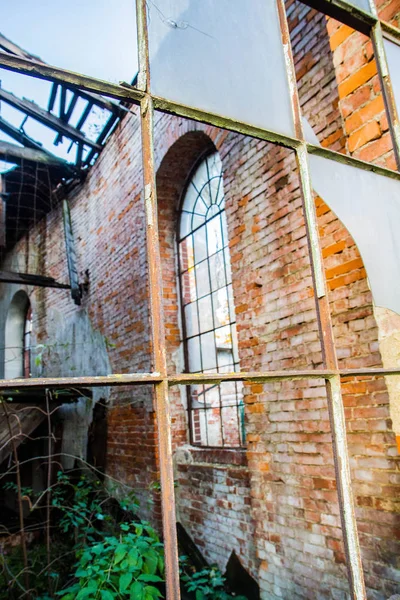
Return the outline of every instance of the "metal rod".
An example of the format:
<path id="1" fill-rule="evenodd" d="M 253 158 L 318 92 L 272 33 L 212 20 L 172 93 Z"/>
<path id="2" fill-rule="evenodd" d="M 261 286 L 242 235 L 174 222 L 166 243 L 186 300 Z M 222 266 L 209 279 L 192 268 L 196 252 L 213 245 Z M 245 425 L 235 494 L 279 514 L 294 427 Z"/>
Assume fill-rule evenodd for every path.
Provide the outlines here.
<path id="1" fill-rule="evenodd" d="M 366 595 L 352 491 L 350 469 L 343 404 L 341 390 L 340 378 L 338 374 L 334 377 L 325 380 L 329 413 L 338 496 L 350 591 L 353 600 L 366 600 Z M 324 365 L 325 369 L 337 370 L 338 366 L 328 297 L 326 290 L 326 282 L 319 237 L 314 198 L 310 176 L 307 151 L 307 145 L 305 141 L 296 149 L 296 158 L 299 170 L 304 214 L 310 257 L 318 324 Z M 292 100 L 296 134 L 302 137 L 301 114 L 298 93 L 292 91 L 291 98 Z M 276 0 L 280 17 L 283 44 L 287 44 L 288 28 L 284 0 Z M 286 51 L 287 70 L 290 78 L 295 73 L 293 57 L 289 47 Z"/>
<path id="2" fill-rule="evenodd" d="M 156 184 L 153 139 L 153 105 L 151 97 L 147 93 L 141 101 L 140 107 L 145 215 L 146 221 L 146 238 L 149 281 L 151 334 L 153 367 L 162 374 L 164 380 L 155 386 L 155 404 L 157 421 L 162 513 L 167 600 L 180 600 L 180 586 L 174 486 L 174 476 L 172 454 L 171 424 L 168 385 L 162 294 L 163 286 L 161 268 L 161 260 L 158 230 Z M 149 51 L 146 5 L 146 0 L 136 0 L 139 64 L 139 83 L 148 93 L 150 86 Z"/>
<path id="3" fill-rule="evenodd" d="M 377 65 L 385 105 L 388 118 L 389 125 L 397 167 L 400 171 L 400 126 L 398 113 L 390 76 L 384 45 L 384 41 L 382 28 L 379 20 L 371 30 L 371 37 L 374 49 L 375 58 Z"/>
<path id="4" fill-rule="evenodd" d="M 60 83 L 65 83 L 71 89 L 78 88 L 90 92 L 95 92 L 116 98 L 120 98 L 138 104 L 143 96 L 143 92 L 129 85 L 124 86 L 111 83 L 88 76 L 77 73 L 17 56 L 8 54 L 4 52 L 0 52 L 0 67 L 6 69 L 22 73 L 34 77 L 41 78 Z"/>
<path id="5" fill-rule="evenodd" d="M 37 378 L 15 379 L 6 379 L 0 380 L 0 390 L 15 390 L 31 388 L 34 389 L 44 389 L 42 388 L 54 389 L 84 387 L 94 387 L 113 386 L 151 384 L 160 383 L 163 379 L 159 373 L 135 373 L 133 374 L 120 374 L 101 376 L 70 377 L 60 378 Z"/>
<path id="6" fill-rule="evenodd" d="M 101 387 L 105 386 L 114 387 L 126 385 L 153 385 L 167 380 L 169 386 L 197 384 L 218 384 L 222 382 L 243 382 L 260 383 L 272 381 L 319 379 L 329 380 L 336 376 L 344 378 L 400 376 L 400 369 L 367 368 L 365 369 L 316 369 L 293 371 L 249 372 L 239 372 L 212 374 L 202 373 L 189 374 L 191 373 L 177 374 L 164 377 L 158 372 L 148 373 L 116 374 L 104 376 L 94 376 L 59 378 L 36 378 L 0 380 L 0 390 L 52 389 L 94 387 Z"/>
<path id="7" fill-rule="evenodd" d="M 366 600 L 366 595 L 357 528 L 354 509 L 354 501 L 352 491 L 350 469 L 343 404 L 339 374 L 338 376 L 326 380 L 326 389 L 331 431 L 338 497 L 351 598 L 355 600 Z M 306 144 L 297 150 L 297 157 L 300 173 L 306 227 L 310 250 L 311 263 L 316 299 L 317 314 L 323 358 L 325 368 L 338 370 L 336 351 L 333 334 L 330 310 L 322 261 L 318 230 L 315 212 L 315 206 L 309 171 Z M 323 294 L 320 286 L 324 286 Z"/>

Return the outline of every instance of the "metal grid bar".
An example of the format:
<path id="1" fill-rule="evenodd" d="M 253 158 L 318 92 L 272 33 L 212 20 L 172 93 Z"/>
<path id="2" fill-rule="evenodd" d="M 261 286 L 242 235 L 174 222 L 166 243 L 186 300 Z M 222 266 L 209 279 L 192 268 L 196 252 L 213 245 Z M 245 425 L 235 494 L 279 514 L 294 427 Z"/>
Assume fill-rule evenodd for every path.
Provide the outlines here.
<path id="1" fill-rule="evenodd" d="M 366 594 L 352 489 L 344 410 L 341 388 L 340 377 L 336 376 L 325 381 L 329 415 L 339 506 L 350 591 L 353 600 L 366 600 Z M 309 246 L 315 299 L 324 367 L 328 369 L 337 369 L 338 365 L 328 297 L 319 236 L 314 198 L 308 161 L 307 146 L 305 141 L 297 148 L 296 155 L 301 183 L 303 202 L 303 209 Z M 289 34 L 284 0 L 276 0 L 280 17 L 283 45 L 286 46 Z M 300 103 L 297 91 L 293 89 L 292 98 L 296 132 L 302 135 Z M 295 70 L 294 61 L 289 44 L 286 53 L 287 69 L 289 78 L 294 77 Z"/>
<path id="2" fill-rule="evenodd" d="M 140 109 L 145 213 L 146 221 L 146 238 L 149 281 L 151 334 L 153 367 L 162 374 L 163 380 L 155 386 L 155 401 L 157 420 L 162 513 L 167 599 L 180 600 L 180 586 L 174 486 L 174 477 L 172 455 L 171 426 L 167 374 L 166 351 L 162 300 L 162 278 L 160 266 L 161 260 L 158 233 L 156 185 L 153 139 L 153 103 L 151 97 L 147 94 L 141 100 Z M 139 72 L 138 81 L 148 93 L 150 87 L 149 56 L 149 46 L 147 26 L 146 0 L 136 0 L 139 59 Z"/>
<path id="3" fill-rule="evenodd" d="M 114 375 L 103 377 L 36 379 L 0 381 L 0 389 L 27 388 L 44 388 L 55 389 L 65 387 L 146 384 L 154 385 L 158 419 L 167 587 L 168 599 L 179 599 L 179 580 L 178 571 L 168 394 L 168 386 L 192 383 L 232 381 L 271 381 L 322 378 L 326 380 L 335 452 L 340 503 L 351 587 L 353 598 L 360 600 L 365 597 L 351 492 L 340 377 L 347 377 L 400 375 L 400 369 L 372 369 L 338 370 L 323 270 L 309 178 L 307 151 L 324 154 L 327 158 L 338 160 L 392 177 L 399 178 L 399 174 L 323 149 L 317 149 L 303 140 L 297 94 L 293 85 L 293 61 L 291 56 L 283 0 L 277 0 L 281 18 L 283 44 L 285 49 L 297 137 L 293 138 L 151 95 L 145 0 L 137 0 L 137 16 L 140 69 L 137 88 L 120 86 L 16 56 L 0 52 L 0 67 L 57 82 L 66 83 L 71 87 L 102 94 L 140 105 L 141 111 L 143 161 L 150 291 L 150 309 L 152 325 L 153 362 L 157 373 Z M 325 368 L 321 370 L 256 373 L 213 374 L 197 374 L 167 375 L 161 299 L 162 283 L 159 271 L 159 251 L 156 220 L 157 214 L 153 151 L 153 109 L 193 119 L 292 148 L 296 151 L 304 199 L 306 224 L 310 242 L 311 258 Z M 400 39 L 400 31 L 376 18 L 376 13 L 371 15 L 347 4 L 342 0 L 319 0 L 317 9 L 331 13 L 334 9 L 343 17 L 343 21 L 360 30 L 370 32 L 376 48 L 376 58 L 387 105 L 390 128 L 397 145 L 396 151 L 399 156 L 397 117 L 391 93 L 390 79 L 384 54 L 381 50 L 383 31 Z M 305 0 L 307 4 L 314 6 L 314 0 Z"/>

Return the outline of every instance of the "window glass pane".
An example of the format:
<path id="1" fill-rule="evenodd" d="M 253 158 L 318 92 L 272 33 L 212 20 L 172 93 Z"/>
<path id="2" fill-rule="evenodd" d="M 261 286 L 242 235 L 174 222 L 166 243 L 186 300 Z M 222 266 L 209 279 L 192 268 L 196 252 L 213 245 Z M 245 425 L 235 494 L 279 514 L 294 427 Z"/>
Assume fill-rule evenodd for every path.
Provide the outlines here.
<path id="1" fill-rule="evenodd" d="M 199 230 L 195 231 L 193 235 L 194 245 L 194 260 L 196 264 L 205 259 L 207 255 L 206 240 L 206 232 L 205 227 L 201 227 Z"/>
<path id="2" fill-rule="evenodd" d="M 230 326 L 227 326 L 216 329 L 215 333 L 216 347 L 219 349 L 232 349 L 232 341 L 231 330 Z"/>
<path id="3" fill-rule="evenodd" d="M 210 282 L 208 261 L 206 260 L 196 265 L 195 269 L 197 289 L 198 293 L 198 297 L 204 296 L 210 293 Z"/>
<path id="4" fill-rule="evenodd" d="M 198 301 L 199 318 L 200 328 L 200 333 L 212 330 L 214 326 L 213 321 L 213 313 L 211 301 L 211 296 L 209 295 L 202 298 Z"/>
<path id="5" fill-rule="evenodd" d="M 400 46 L 390 41 L 385 39 L 384 44 L 386 55 L 388 63 L 393 92 L 397 106 L 398 113 L 400 110 Z"/>
<path id="6" fill-rule="evenodd" d="M 207 236 L 208 256 L 210 256 L 218 251 L 222 249 L 223 245 L 222 241 L 221 220 L 220 216 L 216 216 L 209 221 L 206 226 L 207 230 Z"/>
<path id="7" fill-rule="evenodd" d="M 178 0 L 160 0 L 156 3 L 148 3 L 151 79 L 152 93 L 182 103 L 290 135 L 294 135 L 289 92 L 278 13 L 275 1 L 253 0 L 249 11 L 248 1 L 240 0 L 204 0 L 200 1 Z"/>
<path id="8" fill-rule="evenodd" d="M 180 260 L 180 265 L 181 271 L 185 271 L 193 267 L 194 263 L 193 236 L 190 235 L 183 240 L 180 244 L 179 248 Z"/>
<path id="9" fill-rule="evenodd" d="M 397 226 L 400 222 L 400 181 L 331 160 L 311 155 L 310 160 L 313 187 L 320 197 L 335 213 L 352 235 L 362 256 L 376 305 L 388 308 L 400 314 L 400 239 Z"/>
<path id="10" fill-rule="evenodd" d="M 203 370 L 214 368 L 216 365 L 216 350 L 215 345 L 214 332 L 210 332 L 204 334 L 200 336 L 201 340 L 201 348 L 202 354 Z"/>
<path id="11" fill-rule="evenodd" d="M 223 406 L 221 409 L 221 418 L 223 429 L 223 433 L 222 431 L 225 446 L 238 446 L 240 443 L 239 414 L 236 404 L 229 406 Z M 224 401 L 228 400 L 225 396 Z"/>
<path id="12" fill-rule="evenodd" d="M 184 311 L 185 315 L 186 335 L 189 337 L 199 334 L 198 320 L 197 309 L 197 303 L 195 302 L 185 306 Z"/>
<path id="13" fill-rule="evenodd" d="M 215 316 L 215 327 L 220 327 L 226 325 L 230 322 L 227 287 L 225 287 L 220 289 L 212 294 L 213 304 Z"/>
<path id="14" fill-rule="evenodd" d="M 197 372 L 201 371 L 200 346 L 200 337 L 196 337 L 188 340 L 187 342 L 188 346 L 189 366 L 190 372 Z"/>
<path id="15" fill-rule="evenodd" d="M 219 252 L 211 257 L 210 257 L 209 261 L 211 281 L 212 292 L 226 285 L 225 273 L 224 256 L 224 252 Z"/>
<path id="16" fill-rule="evenodd" d="M 183 303 L 184 305 L 189 303 L 195 301 L 197 297 L 196 294 L 196 289 L 194 273 L 193 268 L 188 271 L 184 272 L 181 277 L 181 283 Z"/>
<path id="17" fill-rule="evenodd" d="M 34 2 L 30 0 L 16 0 L 12 3 L 3 3 L 1 32 L 11 41 L 19 45 L 25 50 L 49 64 L 117 83 L 121 81 L 132 82 L 138 70 L 136 35 L 135 3 L 131 0 L 119 0 L 117 4 L 112 0 L 87 0 L 83 2 L 79 0 Z"/>

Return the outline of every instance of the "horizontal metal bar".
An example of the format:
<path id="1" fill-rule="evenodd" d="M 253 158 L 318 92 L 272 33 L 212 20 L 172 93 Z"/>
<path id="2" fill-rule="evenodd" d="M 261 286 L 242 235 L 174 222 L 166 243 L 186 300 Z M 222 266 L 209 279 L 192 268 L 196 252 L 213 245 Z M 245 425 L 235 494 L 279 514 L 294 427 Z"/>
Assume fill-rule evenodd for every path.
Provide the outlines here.
<path id="1" fill-rule="evenodd" d="M 60 68 L 6 53 L 0 51 L 0 67 L 34 77 L 46 79 L 54 82 L 65 83 L 68 87 L 81 89 L 89 92 L 93 92 L 134 103 L 138 105 L 145 93 L 130 86 L 122 86 Z"/>
<path id="2" fill-rule="evenodd" d="M 329 379 L 337 375 L 337 372 L 332 370 L 323 370 L 309 369 L 311 370 L 293 371 L 251 372 L 218 373 L 207 373 L 179 374 L 168 377 L 169 386 L 180 385 L 199 384 L 203 383 L 212 384 L 219 384 L 223 382 L 236 381 L 259 383 L 274 381 L 308 379 Z"/>
<path id="3" fill-rule="evenodd" d="M 340 163 L 345 164 L 368 171 L 371 171 L 383 176 L 398 180 L 400 180 L 400 173 L 396 171 L 360 160 L 350 156 L 325 148 L 308 143 L 306 144 L 309 154 L 314 154 Z"/>
<path id="4" fill-rule="evenodd" d="M 380 376 L 400 376 L 400 368 L 397 369 L 393 368 L 384 369 L 386 368 L 367 368 L 365 369 L 340 369 L 338 374 L 342 377 L 360 377 L 369 376 L 373 377 Z"/>
<path id="5" fill-rule="evenodd" d="M 377 22 L 377 16 L 370 13 L 344 0 L 302 0 L 304 3 L 320 12 L 332 17 L 361 32 L 368 36 L 371 27 Z"/>
<path id="6" fill-rule="evenodd" d="M 186 373 L 169 375 L 164 378 L 159 372 L 147 373 L 115 374 L 103 376 L 70 377 L 62 378 L 35 378 L 0 380 L 0 391 L 9 389 L 26 388 L 40 389 L 44 388 L 55 389 L 65 388 L 94 387 L 132 385 L 153 384 L 168 381 L 169 386 L 197 384 L 219 384 L 224 382 L 239 381 L 254 383 L 261 383 L 273 381 L 319 379 L 329 380 L 338 375 L 343 378 L 354 377 L 400 376 L 400 369 L 369 368 L 365 369 L 314 369 L 290 371 L 251 372 L 213 373 Z"/>
<path id="7" fill-rule="evenodd" d="M 294 149 L 298 147 L 301 142 L 295 138 L 261 128 L 224 116 L 208 112 L 198 108 L 192 107 L 173 101 L 153 95 L 153 101 L 154 109 L 163 112 L 191 119 L 222 128 L 241 133 L 248 136 L 260 139 Z"/>
<path id="8" fill-rule="evenodd" d="M 400 43 L 400 30 L 389 23 L 385 21 L 379 21 L 381 22 L 381 26 L 384 34 L 384 37 L 396 43 Z"/>
<path id="9" fill-rule="evenodd" d="M 55 377 L 51 378 L 35 378 L 0 380 L 0 393 L 9 389 L 14 389 L 34 388 L 38 389 L 45 388 L 51 389 L 87 387 L 100 387 L 111 386 L 134 385 L 159 383 L 164 380 L 159 373 L 134 373 L 132 374 L 116 374 L 101 376 L 68 377 L 60 378 Z"/>

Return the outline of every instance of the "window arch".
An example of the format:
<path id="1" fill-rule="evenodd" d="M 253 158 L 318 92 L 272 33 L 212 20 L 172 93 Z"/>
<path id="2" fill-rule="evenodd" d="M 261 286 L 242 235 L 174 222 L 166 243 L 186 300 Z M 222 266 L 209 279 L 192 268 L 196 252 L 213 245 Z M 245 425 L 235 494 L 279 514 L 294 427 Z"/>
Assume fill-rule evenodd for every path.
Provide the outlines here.
<path id="1" fill-rule="evenodd" d="M 24 291 L 20 290 L 13 297 L 8 310 L 5 328 L 5 354 L 4 377 L 8 379 L 30 376 L 30 352 L 31 344 L 32 314 L 30 302 L 27 295 Z"/>
<path id="2" fill-rule="evenodd" d="M 202 160 L 191 177 L 181 206 L 178 235 L 179 275 L 181 295 L 183 331 L 186 367 L 187 372 L 230 372 L 239 370 L 239 359 L 229 251 L 221 159 L 216 151 Z M 220 385 L 203 385 L 189 386 L 188 405 L 191 440 L 193 444 L 212 446 L 241 446 L 244 442 L 242 383 L 225 382 Z"/>

